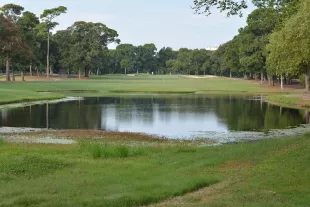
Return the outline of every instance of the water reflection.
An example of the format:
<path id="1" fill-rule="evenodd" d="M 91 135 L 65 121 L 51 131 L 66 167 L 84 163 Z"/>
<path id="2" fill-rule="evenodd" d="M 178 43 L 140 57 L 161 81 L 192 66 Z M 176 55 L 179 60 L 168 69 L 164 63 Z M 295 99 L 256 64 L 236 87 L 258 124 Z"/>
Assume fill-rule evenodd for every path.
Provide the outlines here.
<path id="1" fill-rule="evenodd" d="M 42 128 L 65 129 L 99 129 L 113 131 L 121 131 L 142 132 L 171 137 L 188 137 L 203 132 L 216 132 L 223 133 L 231 131 L 265 131 L 271 129 L 282 129 L 308 123 L 310 116 L 308 111 L 299 110 L 279 107 L 264 103 L 262 97 L 207 96 L 195 95 L 184 95 L 182 96 L 137 96 L 93 98 L 88 98 L 82 100 L 52 104 L 38 105 L 9 109 L 2 109 L 1 112 L 0 126 Z"/>

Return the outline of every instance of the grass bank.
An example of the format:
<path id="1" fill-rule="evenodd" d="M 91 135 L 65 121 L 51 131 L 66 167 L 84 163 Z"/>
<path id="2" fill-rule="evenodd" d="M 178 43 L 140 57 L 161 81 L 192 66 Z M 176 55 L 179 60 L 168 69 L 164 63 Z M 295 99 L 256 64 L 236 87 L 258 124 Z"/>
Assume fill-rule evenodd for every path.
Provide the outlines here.
<path id="1" fill-rule="evenodd" d="M 139 206 L 157 203 L 161 206 L 263 206 L 267 207 L 282 206 L 298 207 L 310 205 L 310 182 L 309 178 L 310 168 L 310 135 L 272 140 L 263 140 L 255 142 L 212 147 L 187 146 L 182 144 L 147 146 L 129 144 L 125 145 L 115 144 L 108 142 L 87 142 L 83 141 L 78 144 L 66 146 L 54 145 L 15 144 L 0 141 L 0 206 L 114 206 Z M 159 203 L 174 196 L 180 196 L 177 203 L 172 199 L 165 202 Z M 213 189 L 218 189 L 214 195 L 206 196 Z M 189 193 L 201 189 L 200 193 Z"/>
<path id="2" fill-rule="evenodd" d="M 277 95 L 268 96 L 266 99 L 267 102 L 283 106 L 285 107 L 296 108 L 300 109 L 301 108 L 310 108 L 310 96 L 307 95 L 309 94 L 304 94 L 302 93 L 298 94 L 292 93 L 294 94 L 287 94 L 283 95 L 275 94 Z"/>

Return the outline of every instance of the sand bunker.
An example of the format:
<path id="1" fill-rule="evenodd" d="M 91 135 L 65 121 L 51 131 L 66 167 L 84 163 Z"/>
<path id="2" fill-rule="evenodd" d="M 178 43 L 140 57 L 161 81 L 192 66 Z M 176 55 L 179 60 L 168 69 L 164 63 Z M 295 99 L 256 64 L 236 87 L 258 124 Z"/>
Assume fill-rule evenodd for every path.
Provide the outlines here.
<path id="1" fill-rule="evenodd" d="M 218 76 L 208 75 L 201 76 L 195 75 L 182 75 L 182 77 L 190 78 L 197 79 L 201 79 L 214 78 Z"/>

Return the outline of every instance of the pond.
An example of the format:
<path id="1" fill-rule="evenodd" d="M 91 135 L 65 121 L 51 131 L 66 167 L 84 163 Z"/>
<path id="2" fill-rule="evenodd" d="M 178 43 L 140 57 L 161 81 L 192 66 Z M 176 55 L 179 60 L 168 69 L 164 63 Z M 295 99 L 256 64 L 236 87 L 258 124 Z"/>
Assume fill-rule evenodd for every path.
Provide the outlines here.
<path id="1" fill-rule="evenodd" d="M 290 135 L 290 131 L 297 132 L 301 132 L 300 127 L 308 130 L 309 117 L 309 113 L 303 110 L 285 108 L 269 104 L 264 102 L 261 96 L 256 97 L 252 96 L 198 95 L 130 95 L 125 96 L 92 98 L 85 98 L 81 100 L 73 100 L 66 102 L 40 104 L 15 108 L 6 108 L 0 109 L 0 126 L 59 129 L 91 129 L 111 131 L 132 132 L 138 132 L 161 136 L 169 138 L 180 139 L 205 138 L 222 139 L 233 141 L 238 138 L 241 139 L 256 138 L 260 136 L 266 136 L 276 131 Z"/>

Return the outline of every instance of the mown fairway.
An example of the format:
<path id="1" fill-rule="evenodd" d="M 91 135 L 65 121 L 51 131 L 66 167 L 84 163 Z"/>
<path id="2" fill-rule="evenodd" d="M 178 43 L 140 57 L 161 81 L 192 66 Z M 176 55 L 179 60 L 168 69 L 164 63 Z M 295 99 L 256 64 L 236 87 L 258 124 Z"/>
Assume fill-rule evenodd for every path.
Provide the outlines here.
<path id="1" fill-rule="evenodd" d="M 72 79 L 59 79 L 55 78 L 49 81 L 40 81 L 18 82 L 0 82 L 0 103 L 5 103 L 44 99 L 62 97 L 66 95 L 77 96 L 102 96 L 107 94 L 120 93 L 135 93 L 139 92 L 146 93 L 195 93 L 241 93 L 269 93 L 277 91 L 275 90 L 265 89 L 258 84 L 248 81 L 217 77 L 215 78 L 186 78 L 178 75 L 166 76 L 139 75 L 135 77 L 131 77 L 123 75 L 107 75 L 84 80 Z M 37 92 L 44 92 L 48 91 L 53 93 L 45 94 L 39 93 Z M 75 93 L 79 90 L 79 94 Z"/>

